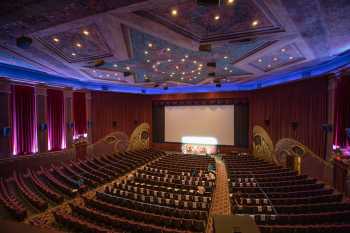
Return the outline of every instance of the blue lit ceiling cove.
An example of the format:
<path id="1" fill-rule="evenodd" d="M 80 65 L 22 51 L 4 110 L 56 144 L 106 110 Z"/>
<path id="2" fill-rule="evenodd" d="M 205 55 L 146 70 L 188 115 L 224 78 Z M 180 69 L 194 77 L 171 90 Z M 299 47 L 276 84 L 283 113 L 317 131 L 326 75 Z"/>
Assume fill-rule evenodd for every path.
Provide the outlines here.
<path id="1" fill-rule="evenodd" d="M 133 75 L 135 83 L 141 83 L 154 82 L 159 83 L 172 82 L 188 84 L 204 84 L 211 77 L 217 79 L 229 80 L 228 77 L 246 76 L 251 74 L 235 66 L 234 63 L 265 47 L 271 45 L 272 41 L 259 40 L 255 40 L 247 42 L 233 43 L 228 42 L 212 48 L 212 52 L 195 51 L 180 47 L 145 33 L 130 29 L 130 33 L 132 53 L 132 58 L 128 60 L 120 61 L 113 58 L 105 58 L 105 65 L 99 66 L 97 70 L 104 70 L 129 73 Z M 217 67 L 210 67 L 206 64 L 214 62 Z M 115 82 L 119 79 L 115 77 Z M 105 79 L 104 75 L 101 79 Z M 215 76 L 210 74 L 215 73 Z"/>
<path id="2" fill-rule="evenodd" d="M 260 80 L 256 81 L 256 80 L 247 82 L 242 84 L 232 83 L 228 83 L 219 88 L 212 84 L 182 87 L 172 87 L 167 90 L 164 90 L 160 88 L 147 88 L 129 85 L 115 84 L 103 84 L 96 82 L 88 82 L 65 78 L 23 68 L 6 64 L 0 64 L 0 77 L 11 77 L 11 79 L 22 80 L 20 81 L 31 82 L 44 83 L 48 85 L 52 85 L 67 86 L 75 88 L 84 88 L 94 90 L 120 92 L 133 93 L 156 94 L 183 93 L 215 92 L 234 91 L 241 91 L 252 90 L 279 84 L 292 81 L 299 80 L 304 78 L 304 73 L 308 72 L 311 78 L 312 77 L 324 74 L 345 66 L 349 65 L 350 61 L 350 50 L 329 60 L 325 61 L 320 64 L 312 66 L 311 68 L 307 68 L 291 72 L 279 74 L 278 76 L 274 75 L 267 76 Z"/>

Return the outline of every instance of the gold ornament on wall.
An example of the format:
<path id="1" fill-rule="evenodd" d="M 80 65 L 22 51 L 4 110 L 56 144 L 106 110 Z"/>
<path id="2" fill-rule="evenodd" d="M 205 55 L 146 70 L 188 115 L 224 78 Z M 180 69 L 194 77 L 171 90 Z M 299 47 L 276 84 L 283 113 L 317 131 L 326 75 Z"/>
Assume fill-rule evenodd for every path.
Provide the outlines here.
<path id="1" fill-rule="evenodd" d="M 128 150 L 138 150 L 147 149 L 149 148 L 150 138 L 150 125 L 147 123 L 142 123 L 134 130 L 130 137 L 129 143 Z"/>
<path id="2" fill-rule="evenodd" d="M 268 161 L 275 162 L 276 162 L 273 152 L 274 152 L 274 149 L 272 141 L 269 135 L 263 127 L 256 125 L 253 129 L 253 155 L 256 157 L 264 159 Z"/>

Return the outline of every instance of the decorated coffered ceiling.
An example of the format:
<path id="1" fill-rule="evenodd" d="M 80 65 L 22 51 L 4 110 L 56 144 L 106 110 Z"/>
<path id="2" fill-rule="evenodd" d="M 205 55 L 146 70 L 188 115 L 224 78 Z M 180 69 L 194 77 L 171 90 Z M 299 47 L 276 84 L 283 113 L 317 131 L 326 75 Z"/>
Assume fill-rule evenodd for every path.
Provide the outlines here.
<path id="1" fill-rule="evenodd" d="M 288 81 L 283 79 L 285 73 L 301 71 L 301 76 L 318 74 L 319 69 L 313 73 L 309 70 L 331 61 L 337 55 L 350 49 L 350 18 L 347 13 L 350 9 L 350 2 L 345 0 L 335 1 L 269 0 L 265 1 L 247 0 L 223 1 L 222 5 L 206 6 L 200 5 L 194 0 L 74 1 L 21 1 L 0 2 L 0 63 L 8 64 L 0 69 L 0 76 L 11 77 L 5 70 L 11 68 L 11 75 L 16 67 L 22 71 L 38 71 L 47 76 L 39 81 L 49 83 L 53 76 L 56 84 L 62 76 L 62 85 L 83 87 L 95 89 L 124 91 L 137 90 L 173 89 L 178 91 L 182 88 L 190 92 L 197 88 L 204 91 L 219 84 L 226 90 L 258 87 L 267 82 L 275 83 Z M 16 46 L 16 38 L 24 35 L 33 39 L 30 48 L 23 49 Z M 35 76 L 26 77 L 24 74 L 22 79 L 35 80 Z M 326 72 L 338 67 L 333 66 L 321 71 Z"/>

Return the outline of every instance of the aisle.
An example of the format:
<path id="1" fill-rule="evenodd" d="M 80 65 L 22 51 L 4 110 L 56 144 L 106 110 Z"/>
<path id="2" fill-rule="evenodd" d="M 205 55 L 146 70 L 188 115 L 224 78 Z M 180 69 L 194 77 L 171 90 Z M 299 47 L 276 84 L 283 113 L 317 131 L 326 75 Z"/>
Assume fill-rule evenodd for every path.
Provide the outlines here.
<path id="1" fill-rule="evenodd" d="M 212 216 L 217 214 L 222 215 L 229 215 L 231 214 L 231 210 L 229 193 L 229 189 L 227 180 L 228 178 L 226 169 L 225 165 L 221 159 L 216 158 L 216 174 L 217 172 L 216 179 L 216 186 L 213 195 L 212 205 L 209 213 L 209 217 L 207 229 L 207 233 L 209 233 L 213 232 L 212 220 Z"/>

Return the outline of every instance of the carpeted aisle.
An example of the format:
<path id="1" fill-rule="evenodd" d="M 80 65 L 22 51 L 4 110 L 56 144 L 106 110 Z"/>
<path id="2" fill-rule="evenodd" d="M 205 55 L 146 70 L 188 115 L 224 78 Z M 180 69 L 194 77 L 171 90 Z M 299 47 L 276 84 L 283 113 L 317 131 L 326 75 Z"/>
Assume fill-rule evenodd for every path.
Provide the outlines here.
<path id="1" fill-rule="evenodd" d="M 207 233 L 212 233 L 213 231 L 212 220 L 212 216 L 216 214 L 223 215 L 229 215 L 231 214 L 231 210 L 229 192 L 228 182 L 227 180 L 228 178 L 226 169 L 225 165 L 221 159 L 216 158 L 216 187 L 214 191 L 213 196 L 212 205 L 209 214 L 209 218 L 207 228 Z"/>

